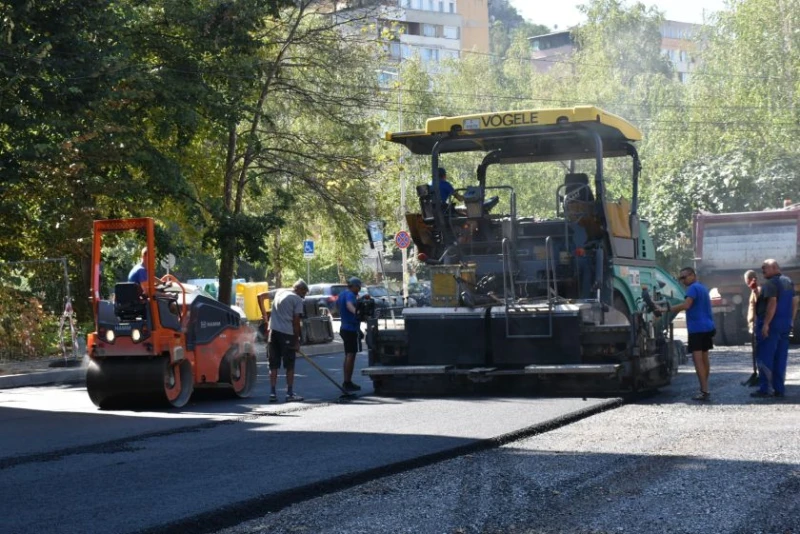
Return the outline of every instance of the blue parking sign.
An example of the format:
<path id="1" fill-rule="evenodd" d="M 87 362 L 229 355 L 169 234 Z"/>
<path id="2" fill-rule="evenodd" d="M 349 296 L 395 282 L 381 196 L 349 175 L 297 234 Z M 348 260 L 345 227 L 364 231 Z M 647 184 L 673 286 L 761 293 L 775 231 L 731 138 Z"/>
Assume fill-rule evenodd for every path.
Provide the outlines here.
<path id="1" fill-rule="evenodd" d="M 304 258 L 308 259 L 315 257 L 315 244 L 313 240 L 305 240 L 303 244 L 304 254 Z"/>

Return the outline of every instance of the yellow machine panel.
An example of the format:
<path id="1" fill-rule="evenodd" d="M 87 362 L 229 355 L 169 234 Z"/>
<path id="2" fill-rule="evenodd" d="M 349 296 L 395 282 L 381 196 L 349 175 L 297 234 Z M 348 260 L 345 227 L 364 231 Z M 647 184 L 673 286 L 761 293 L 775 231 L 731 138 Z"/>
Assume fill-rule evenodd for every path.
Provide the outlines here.
<path id="1" fill-rule="evenodd" d="M 476 267 L 473 263 L 465 266 L 461 265 L 452 265 L 430 266 L 431 274 L 431 306 L 436 307 L 455 307 L 459 306 L 459 286 L 465 283 L 471 288 L 476 284 Z M 459 283 L 459 278 L 464 281 Z"/>

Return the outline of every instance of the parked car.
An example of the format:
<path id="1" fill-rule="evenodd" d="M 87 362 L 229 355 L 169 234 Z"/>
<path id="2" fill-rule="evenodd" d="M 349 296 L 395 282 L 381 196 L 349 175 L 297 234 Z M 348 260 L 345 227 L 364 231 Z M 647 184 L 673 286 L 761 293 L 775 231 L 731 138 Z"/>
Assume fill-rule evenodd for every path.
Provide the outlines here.
<path id="1" fill-rule="evenodd" d="M 408 290 L 409 297 L 415 299 L 417 307 L 431 306 L 431 287 L 429 281 L 419 281 L 417 282 L 409 283 Z"/>
<path id="2" fill-rule="evenodd" d="M 363 287 L 358 296 L 362 298 L 367 295 L 376 302 L 376 310 L 379 317 L 390 317 L 392 310 L 396 316 L 401 316 L 404 307 L 416 307 L 416 301 L 410 297 L 407 306 L 404 306 L 402 295 L 395 291 L 390 289 L 383 285 L 371 285 Z"/>
<path id="3" fill-rule="evenodd" d="M 320 306 L 324 305 L 327 307 L 331 316 L 335 317 L 339 316 L 337 305 L 337 300 L 340 293 L 347 289 L 347 285 L 342 283 L 318 283 L 309 285 L 309 291 L 305 298 L 306 301 L 317 301 Z"/>

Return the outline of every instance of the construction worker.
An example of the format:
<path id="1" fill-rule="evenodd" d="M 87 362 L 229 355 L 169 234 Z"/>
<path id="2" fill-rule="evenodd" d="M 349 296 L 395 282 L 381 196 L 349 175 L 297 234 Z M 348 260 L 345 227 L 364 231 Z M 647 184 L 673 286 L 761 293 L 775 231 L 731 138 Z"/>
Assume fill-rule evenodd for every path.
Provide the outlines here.
<path id="1" fill-rule="evenodd" d="M 709 382 L 710 368 L 709 351 L 713 346 L 713 338 L 715 334 L 715 330 L 708 289 L 698 281 L 695 270 L 691 267 L 684 267 L 680 272 L 679 279 L 686 288 L 686 297 L 684 302 L 673 307 L 669 310 L 663 309 L 675 313 L 686 310 L 686 321 L 688 333 L 688 350 L 692 353 L 696 372 L 700 386 L 700 393 L 692 399 L 699 401 L 710 401 Z"/>
<path id="2" fill-rule="evenodd" d="M 741 384 L 747 386 L 754 387 L 759 385 L 758 378 L 757 349 L 757 344 L 755 334 L 755 328 L 756 308 L 759 291 L 757 276 L 756 270 L 747 270 L 744 275 L 744 280 L 746 284 L 751 290 L 749 298 L 747 317 L 748 331 L 751 337 L 753 372 L 749 378 Z"/>
<path id="3" fill-rule="evenodd" d="M 340 336 L 344 344 L 345 357 L 343 365 L 344 381 L 342 385 L 344 390 L 351 392 L 361 390 L 360 386 L 352 382 L 352 377 L 355 365 L 355 358 L 359 348 L 360 334 L 360 322 L 356 314 L 358 294 L 362 285 L 360 279 L 353 277 L 348 280 L 347 290 L 341 292 L 337 300 L 337 305 L 341 319 Z"/>
<path id="4" fill-rule="evenodd" d="M 278 371 L 282 363 L 286 373 L 287 391 L 286 402 L 300 402 L 304 399 L 293 391 L 296 352 L 300 347 L 301 325 L 301 317 L 303 313 L 303 300 L 309 289 L 305 281 L 301 279 L 293 284 L 292 290 L 281 290 L 276 294 L 269 317 L 269 343 L 270 393 L 269 402 L 277 402 L 277 395 L 276 390 Z"/>
<path id="5" fill-rule="evenodd" d="M 141 257 L 140 262 L 133 267 L 129 273 L 128 278 L 128 282 L 138 283 L 144 292 L 146 291 L 147 287 L 148 274 L 146 269 L 147 257 L 147 246 L 141 249 Z"/>
<path id="6" fill-rule="evenodd" d="M 759 389 L 750 395 L 754 397 L 767 397 L 774 396 L 780 398 L 785 395 L 785 376 L 788 359 L 789 336 L 797 310 L 797 301 L 792 280 L 780 272 L 780 267 L 775 259 L 766 259 L 762 265 L 762 272 L 767 280 L 761 287 L 756 309 L 755 329 L 758 346 Z"/>
<path id="7" fill-rule="evenodd" d="M 438 170 L 440 197 L 443 209 L 447 209 L 449 198 L 452 196 L 461 202 L 464 202 L 464 197 L 456 191 L 452 184 L 447 179 L 447 173 L 444 167 L 439 167 Z M 433 188 L 433 184 L 431 184 L 431 188 Z"/>

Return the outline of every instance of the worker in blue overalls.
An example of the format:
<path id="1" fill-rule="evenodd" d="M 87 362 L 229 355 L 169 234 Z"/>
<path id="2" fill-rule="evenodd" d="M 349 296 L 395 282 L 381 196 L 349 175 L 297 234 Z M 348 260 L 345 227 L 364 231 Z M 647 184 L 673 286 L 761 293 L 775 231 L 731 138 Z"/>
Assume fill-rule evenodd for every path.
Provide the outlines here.
<path id="1" fill-rule="evenodd" d="M 758 348 L 759 390 L 750 395 L 754 397 L 768 397 L 772 395 L 779 398 L 785 396 L 785 380 L 788 358 L 789 336 L 797 309 L 793 280 L 781 274 L 779 265 L 773 258 L 763 261 L 762 272 L 767 279 L 761 289 L 756 308 L 756 336 Z"/>

